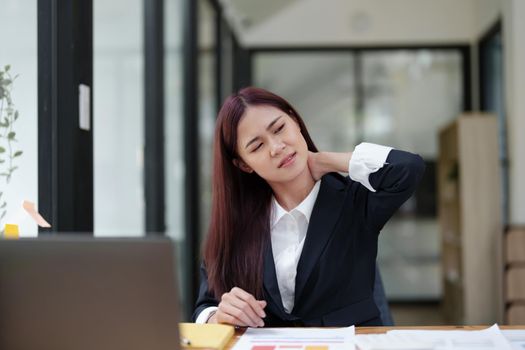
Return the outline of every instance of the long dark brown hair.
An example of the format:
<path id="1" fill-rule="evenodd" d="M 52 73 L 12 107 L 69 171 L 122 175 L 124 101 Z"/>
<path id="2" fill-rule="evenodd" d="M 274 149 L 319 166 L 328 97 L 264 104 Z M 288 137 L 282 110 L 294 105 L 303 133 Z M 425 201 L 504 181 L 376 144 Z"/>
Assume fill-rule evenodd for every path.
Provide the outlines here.
<path id="1" fill-rule="evenodd" d="M 223 104 L 219 112 L 214 137 L 214 150 L 212 184 L 212 205 L 210 225 L 204 248 L 204 261 L 208 276 L 209 291 L 218 299 L 235 286 L 243 289 L 259 299 L 263 298 L 263 253 L 265 245 L 269 243 L 270 231 L 271 199 L 272 191 L 267 182 L 254 172 L 250 173 L 242 172 L 232 161 L 239 158 L 236 151 L 238 125 L 248 106 L 267 105 L 275 107 L 294 118 L 297 123 L 310 151 L 318 152 L 310 136 L 303 121 L 295 109 L 281 97 L 261 88 L 247 87 L 228 97 Z"/>

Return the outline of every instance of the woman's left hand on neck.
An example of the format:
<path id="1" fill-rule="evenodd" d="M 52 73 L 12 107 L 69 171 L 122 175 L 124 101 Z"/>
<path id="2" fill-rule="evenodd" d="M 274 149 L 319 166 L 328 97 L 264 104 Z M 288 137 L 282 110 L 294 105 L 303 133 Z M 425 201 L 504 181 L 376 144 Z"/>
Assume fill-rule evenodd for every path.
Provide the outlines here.
<path id="1" fill-rule="evenodd" d="M 308 161 L 308 166 L 311 174 L 315 181 L 319 180 L 324 174 L 331 172 L 348 172 L 349 161 L 351 160 L 352 152 L 345 153 L 329 152 L 309 152 Z"/>

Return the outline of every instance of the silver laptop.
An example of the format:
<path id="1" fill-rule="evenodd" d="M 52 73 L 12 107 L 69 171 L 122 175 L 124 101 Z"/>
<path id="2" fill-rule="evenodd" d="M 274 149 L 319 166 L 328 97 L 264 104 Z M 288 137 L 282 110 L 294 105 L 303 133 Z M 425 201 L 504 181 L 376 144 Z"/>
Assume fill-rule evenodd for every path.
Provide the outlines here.
<path id="1" fill-rule="evenodd" d="M 170 239 L 124 239 L 66 238 L 49 238 L 12 240 L 0 240 L 0 349 L 11 350 L 85 350 L 175 350 L 179 348 L 178 324 L 180 311 L 175 272 L 174 248 Z"/>

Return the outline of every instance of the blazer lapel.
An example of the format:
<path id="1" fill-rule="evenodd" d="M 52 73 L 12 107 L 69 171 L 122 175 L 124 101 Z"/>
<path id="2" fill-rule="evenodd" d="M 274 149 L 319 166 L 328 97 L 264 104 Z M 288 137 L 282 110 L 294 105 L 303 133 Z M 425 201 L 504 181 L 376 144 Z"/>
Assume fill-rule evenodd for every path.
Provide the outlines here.
<path id="1" fill-rule="evenodd" d="M 266 290 L 277 307 L 282 317 L 285 315 L 284 308 L 279 290 L 274 261 L 272 250 L 271 242 L 272 241 L 268 240 L 264 252 L 264 260 L 263 285 Z"/>
<path id="2" fill-rule="evenodd" d="M 306 283 L 326 244 L 332 234 L 341 212 L 345 195 L 345 185 L 330 175 L 322 177 L 321 185 L 318 196 L 311 215 L 303 248 L 297 268 L 294 305 L 298 305 L 298 301 L 302 294 Z"/>

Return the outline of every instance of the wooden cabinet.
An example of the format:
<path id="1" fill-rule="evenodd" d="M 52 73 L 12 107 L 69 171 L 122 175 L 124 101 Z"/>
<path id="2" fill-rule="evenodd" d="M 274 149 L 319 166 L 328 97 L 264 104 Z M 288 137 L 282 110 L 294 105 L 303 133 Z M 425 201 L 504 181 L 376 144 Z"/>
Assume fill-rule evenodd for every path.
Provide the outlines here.
<path id="1" fill-rule="evenodd" d="M 505 323 L 513 325 L 521 325 L 525 324 L 525 227 L 510 227 L 505 236 L 505 270 L 504 279 Z"/>
<path id="2" fill-rule="evenodd" d="M 443 308 L 448 322 L 461 325 L 490 324 L 502 320 L 503 301 L 502 296 L 503 277 L 502 254 L 501 199 L 500 167 L 498 153 L 498 136 L 497 121 L 495 117 L 487 114 L 464 114 L 442 130 L 439 136 L 438 187 L 439 194 L 438 199 L 439 220 L 442 242 Z"/>

